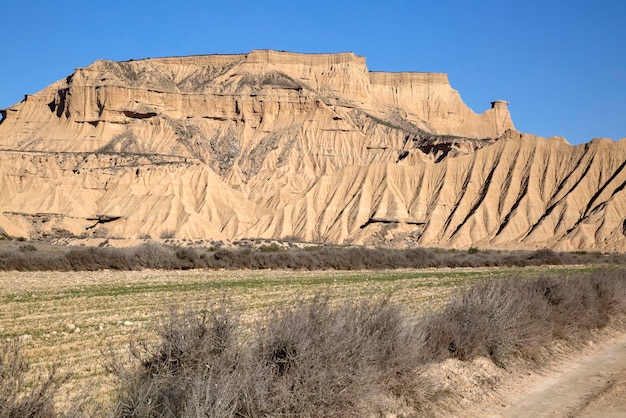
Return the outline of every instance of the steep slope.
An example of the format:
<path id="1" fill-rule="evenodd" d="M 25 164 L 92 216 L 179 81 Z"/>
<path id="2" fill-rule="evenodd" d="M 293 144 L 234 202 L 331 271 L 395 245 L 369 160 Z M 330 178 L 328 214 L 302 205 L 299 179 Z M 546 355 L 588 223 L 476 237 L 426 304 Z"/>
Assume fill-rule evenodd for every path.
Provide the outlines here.
<path id="1" fill-rule="evenodd" d="M 181 237 L 216 238 L 301 236 L 311 240 L 402 245 L 539 247 L 625 249 L 623 216 L 624 144 L 597 140 L 576 148 L 558 140 L 527 137 L 515 132 L 505 101 L 496 101 L 480 116 L 467 107 L 442 73 L 369 73 L 364 58 L 351 54 L 299 54 L 257 50 L 249 54 L 162 58 L 122 62 L 98 61 L 4 111 L 0 125 L 0 228 L 13 235 L 95 234 L 124 237 L 175 235 Z"/>
<path id="2" fill-rule="evenodd" d="M 332 175 L 322 177 L 304 196 L 275 214 L 263 217 L 253 229 L 252 236 L 277 237 L 286 232 L 315 240 L 374 244 L 386 241 L 407 241 L 417 245 L 465 248 L 471 246 L 521 248 L 551 247 L 565 250 L 594 249 L 621 251 L 626 247 L 626 192 L 626 141 L 595 140 L 588 144 L 574 147 L 557 138 L 547 140 L 509 130 L 499 141 L 472 154 L 446 159 L 438 164 L 425 160 L 413 165 L 392 163 L 348 168 Z"/>
<path id="3" fill-rule="evenodd" d="M 181 158 L 152 156 L 112 156 L 104 154 L 2 152 L 0 156 L 0 203 L 5 221 L 0 217 L 0 227 L 11 235 L 36 234 L 52 236 L 70 233 L 116 237 L 160 236 L 176 233 L 182 236 L 194 237 L 233 238 L 240 230 L 245 230 L 255 222 L 258 216 L 268 212 L 246 200 L 242 194 L 225 185 L 214 172 L 196 161 L 186 161 Z"/>

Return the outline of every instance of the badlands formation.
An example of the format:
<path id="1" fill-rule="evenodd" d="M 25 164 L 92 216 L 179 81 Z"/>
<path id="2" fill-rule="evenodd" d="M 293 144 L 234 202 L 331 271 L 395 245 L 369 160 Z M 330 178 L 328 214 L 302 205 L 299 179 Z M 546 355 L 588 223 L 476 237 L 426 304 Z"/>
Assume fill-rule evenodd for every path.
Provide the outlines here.
<path id="1" fill-rule="evenodd" d="M 626 141 L 596 140 L 574 147 L 561 138 L 546 139 L 516 132 L 505 101 L 496 101 L 481 115 L 467 107 L 442 73 L 370 73 L 363 58 L 350 53 L 310 55 L 270 51 L 254 51 L 240 55 L 217 55 L 148 59 L 124 62 L 98 61 L 3 111 L 0 126 L 0 233 L 33 238 L 67 235 L 131 238 L 168 236 L 213 239 L 298 237 L 310 241 L 375 245 L 502 248 L 626 251 Z"/>

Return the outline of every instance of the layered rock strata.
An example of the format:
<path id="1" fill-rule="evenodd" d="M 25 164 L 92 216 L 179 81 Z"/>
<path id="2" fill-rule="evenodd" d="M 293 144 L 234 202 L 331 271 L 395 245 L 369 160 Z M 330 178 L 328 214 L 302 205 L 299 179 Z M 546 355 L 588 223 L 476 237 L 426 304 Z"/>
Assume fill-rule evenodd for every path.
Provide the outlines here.
<path id="1" fill-rule="evenodd" d="M 369 73 L 364 58 L 351 54 L 298 54 L 270 51 L 254 51 L 248 54 L 163 58 L 122 62 L 98 61 L 3 111 L 0 131 L 0 227 L 8 234 L 34 237 L 64 233 L 132 238 L 148 235 L 222 239 L 297 236 L 309 240 L 340 243 L 439 246 L 626 250 L 625 181 L 626 143 L 601 140 L 575 147 L 558 138 L 544 139 L 515 132 L 506 102 L 496 101 L 481 115 L 467 107 L 442 73 Z"/>

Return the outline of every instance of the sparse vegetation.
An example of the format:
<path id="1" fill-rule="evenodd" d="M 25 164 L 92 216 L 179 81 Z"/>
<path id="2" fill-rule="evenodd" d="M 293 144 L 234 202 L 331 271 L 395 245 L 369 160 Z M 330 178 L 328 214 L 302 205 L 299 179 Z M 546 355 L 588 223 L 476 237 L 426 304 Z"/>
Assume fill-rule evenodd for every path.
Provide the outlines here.
<path id="1" fill-rule="evenodd" d="M 29 381 L 29 374 L 30 364 L 23 354 L 21 344 L 16 341 L 0 341 L 0 416 L 9 418 L 18 417 L 45 418 L 58 416 L 55 406 L 55 398 L 59 395 L 61 386 L 69 380 L 69 375 L 58 376 L 54 369 L 45 376 L 37 376 L 34 381 Z"/>
<path id="2" fill-rule="evenodd" d="M 556 275 L 546 276 L 531 280 L 518 279 L 483 282 L 470 288 L 451 300 L 442 312 L 432 315 L 424 321 L 422 329 L 426 351 L 435 361 L 450 357 L 466 360 L 479 356 L 489 357 L 498 365 L 504 366 L 511 357 L 522 357 L 539 361 L 541 349 L 556 339 L 575 339 L 607 324 L 611 314 L 626 314 L 626 270 L 606 270 L 590 274 L 571 277 Z"/>
<path id="3" fill-rule="evenodd" d="M 281 251 L 281 249 L 278 245 L 274 244 L 270 244 L 272 245 L 264 245 L 260 246 L 258 250 L 263 253 L 277 252 Z"/>
<path id="4" fill-rule="evenodd" d="M 257 326 L 253 334 L 246 338 L 228 306 L 213 307 L 199 313 L 173 310 L 163 319 L 158 328 L 159 339 L 156 346 L 133 351 L 138 364 L 132 369 L 123 368 L 118 361 L 111 367 L 120 383 L 115 415 L 120 417 L 141 416 L 320 416 L 364 416 L 372 412 L 373 403 L 381 402 L 379 413 L 385 413 L 384 407 L 394 401 L 418 411 L 424 408 L 428 386 L 418 375 L 419 344 L 417 334 L 400 307 L 384 298 L 373 302 L 347 302 L 335 307 L 328 296 L 319 295 L 309 301 L 301 301 L 294 307 L 275 310 Z"/>
<path id="5" fill-rule="evenodd" d="M 273 311 L 259 323 L 255 333 L 242 340 L 243 333 L 226 306 L 199 313 L 172 311 L 159 328 L 159 343 L 136 354 L 138 368 L 115 373 L 120 379 L 120 398 L 117 404 L 116 416 L 153 416 L 157 413 L 167 416 L 265 416 L 269 415 L 322 416 L 360 416 L 389 413 L 379 405 L 402 405 L 413 413 L 426 410 L 430 400 L 437 397 L 419 371 L 422 365 L 452 357 L 467 361 L 478 356 L 488 357 L 503 368 L 511 358 L 524 358 L 539 362 L 541 350 L 558 338 L 573 339 L 586 337 L 590 330 L 605 327 L 611 315 L 626 314 L 626 274 L 615 270 L 570 278 L 553 276 L 530 280 L 498 280 L 481 283 L 459 294 L 441 311 L 420 322 L 410 319 L 403 307 L 385 298 L 367 302 L 349 300 L 341 305 L 332 304 L 328 296 L 321 295 L 292 307 Z"/>
<path id="6" fill-rule="evenodd" d="M 572 275 L 555 273 L 538 277 L 504 276 L 464 288 L 444 305 L 419 320 L 406 304 L 385 296 L 354 298 L 352 291 L 339 300 L 329 292 L 259 312 L 256 320 L 240 320 L 243 306 L 228 301 L 202 309 L 191 306 L 184 309 L 172 308 L 156 325 L 156 340 L 139 333 L 132 341 L 132 364 L 124 361 L 118 351 L 109 350 L 107 363 L 117 380 L 113 406 L 100 405 L 116 416 L 254 416 L 281 415 L 314 416 L 358 416 L 390 413 L 427 414 L 434 401 L 445 394 L 436 392 L 420 372 L 423 366 L 449 358 L 470 360 L 478 356 L 488 357 L 503 368 L 518 358 L 540 363 L 542 350 L 555 340 L 586 341 L 592 331 L 606 326 L 611 318 L 626 315 L 626 270 L 616 268 Z M 53 371 L 38 378 L 29 374 L 18 345 L 5 345 L 0 349 L 0 396 L 6 396 L 0 407 L 18 408 L 19 416 L 58 416 L 54 402 L 68 378 Z M 137 289 L 106 286 L 102 291 L 115 297 L 149 291 L 143 285 Z M 142 256 L 161 259 L 163 247 L 155 245 L 143 249 Z M 22 411 L 46 411 L 43 415 L 23 415 Z M 81 291 L 79 295 L 93 300 L 97 296 Z M 63 296 L 57 290 L 48 295 L 54 299 Z M 393 280 L 389 271 L 378 280 Z M 81 406 L 69 405 L 69 409 L 80 411 Z M 465 274 L 464 283 L 475 281 Z M 186 291 L 183 287 L 175 286 L 174 291 Z M 243 281 L 236 288 L 250 285 Z M 36 300 L 47 300 L 42 293 Z"/>
<path id="7" fill-rule="evenodd" d="M 175 238 L 176 233 L 175 230 L 166 229 L 166 230 L 161 231 L 160 235 L 159 233 L 159 238 L 162 239 L 170 239 Z"/>
<path id="8" fill-rule="evenodd" d="M 53 287 L 47 292 L 2 293 L 3 301 L 10 313 L 23 303 L 31 312 L 36 304 L 57 305 L 60 300 L 89 300 L 90 310 L 82 320 L 74 315 L 70 328 L 80 325 L 81 333 L 73 332 L 57 340 L 75 349 L 78 338 L 99 339 L 98 323 L 87 320 L 106 306 L 117 314 L 112 324 L 102 323 L 108 339 L 119 342 L 97 362 L 106 363 L 116 378 L 112 401 L 94 415 L 137 416 L 307 416 L 428 415 L 430 407 L 445 393 L 437 392 L 421 372 L 424 367 L 451 357 L 465 362 L 479 356 L 488 357 L 501 367 L 508 367 L 519 359 L 539 364 L 553 340 L 566 340 L 576 344 L 588 340 L 593 331 L 626 314 L 626 268 L 592 269 L 558 267 L 554 268 L 503 269 L 446 271 L 352 272 L 300 273 L 272 272 L 271 279 L 255 280 L 262 272 L 216 272 L 194 273 L 194 282 L 180 283 L 165 277 L 186 273 L 164 273 L 151 285 L 129 282 L 127 272 L 119 285 L 101 283 L 91 277 L 92 287 L 69 285 L 66 291 Z M 192 292 L 216 297 L 224 292 L 237 297 L 203 308 L 196 304 L 170 309 L 155 325 L 133 335 L 130 364 L 121 352 L 120 332 L 135 322 L 139 311 L 149 315 L 136 301 L 143 296 L 151 304 L 173 292 L 184 295 L 181 299 L 188 303 Z M 424 291 L 441 298 L 454 292 L 448 302 L 423 312 Z M 144 249 L 143 257 L 161 259 L 163 247 L 155 245 Z M 30 383 L 11 395 L 11 402 L 29 394 Z M 119 316 L 121 309 L 107 305 L 113 301 L 124 306 L 133 301 L 134 308 Z M 47 382 L 45 367 L 40 380 L 30 372 L 27 382 Z M 276 291 L 288 288 L 294 290 L 288 297 Z M 20 339 L 18 330 L 2 338 Z M 70 329 L 67 319 L 58 321 L 66 331 Z M 319 288 L 333 289 L 312 297 Z M 383 296 L 393 289 L 403 295 Z M 44 341 L 53 341 L 49 328 Z M 101 272 L 97 277 L 110 277 L 110 272 Z M 64 276 L 81 276 L 88 273 L 69 273 Z M 66 383 L 55 374 L 53 382 Z M 405 294 L 419 288 L 408 300 Z M 264 295 L 275 295 L 269 303 Z M 26 328 L 37 332 L 30 322 Z M 37 279 L 36 286 L 47 286 Z M 52 397 L 58 399 L 58 387 Z M 66 408 L 81 410 L 72 404 Z M 328 287 L 337 281 L 341 286 Z"/>
<path id="9" fill-rule="evenodd" d="M 287 235 L 282 238 L 282 241 L 286 242 L 290 242 L 294 243 L 297 242 L 301 243 L 302 242 L 307 242 L 301 236 L 297 235 Z"/>

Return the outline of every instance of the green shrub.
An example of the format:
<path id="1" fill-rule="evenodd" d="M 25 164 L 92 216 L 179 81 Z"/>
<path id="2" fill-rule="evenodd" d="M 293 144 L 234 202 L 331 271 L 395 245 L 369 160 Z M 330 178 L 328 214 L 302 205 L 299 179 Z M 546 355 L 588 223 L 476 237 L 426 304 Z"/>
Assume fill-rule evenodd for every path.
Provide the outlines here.
<path id="1" fill-rule="evenodd" d="M 270 244 L 272 245 L 263 245 L 258 248 L 258 251 L 264 253 L 268 253 L 281 251 L 282 250 L 279 246 L 275 244 Z"/>

